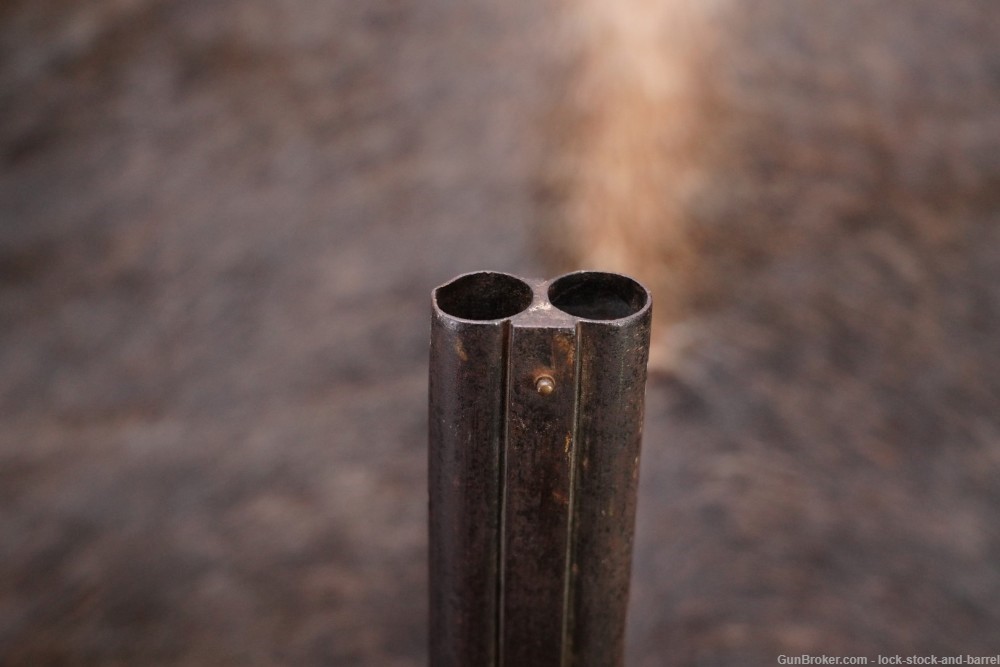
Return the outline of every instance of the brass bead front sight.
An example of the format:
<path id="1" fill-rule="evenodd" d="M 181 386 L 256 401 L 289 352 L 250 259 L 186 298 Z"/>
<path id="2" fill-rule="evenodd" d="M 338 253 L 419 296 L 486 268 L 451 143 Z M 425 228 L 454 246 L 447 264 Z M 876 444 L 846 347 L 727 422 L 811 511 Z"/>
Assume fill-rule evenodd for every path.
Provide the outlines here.
<path id="1" fill-rule="evenodd" d="M 548 396 L 555 390 L 555 381 L 550 375 L 542 375 L 535 379 L 535 388 L 538 394 L 542 396 Z"/>

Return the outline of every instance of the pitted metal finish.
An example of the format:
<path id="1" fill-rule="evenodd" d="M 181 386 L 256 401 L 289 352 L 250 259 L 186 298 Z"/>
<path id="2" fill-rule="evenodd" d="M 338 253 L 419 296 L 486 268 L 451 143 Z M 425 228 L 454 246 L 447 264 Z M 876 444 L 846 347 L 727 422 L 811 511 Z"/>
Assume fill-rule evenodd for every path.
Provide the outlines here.
<path id="1" fill-rule="evenodd" d="M 616 274 L 579 272 L 548 281 L 524 280 L 504 273 L 486 272 L 463 275 L 434 291 L 431 346 L 429 483 L 430 511 L 431 657 L 432 665 L 537 666 L 616 665 L 622 662 L 651 308 L 650 294 L 634 280 Z"/>

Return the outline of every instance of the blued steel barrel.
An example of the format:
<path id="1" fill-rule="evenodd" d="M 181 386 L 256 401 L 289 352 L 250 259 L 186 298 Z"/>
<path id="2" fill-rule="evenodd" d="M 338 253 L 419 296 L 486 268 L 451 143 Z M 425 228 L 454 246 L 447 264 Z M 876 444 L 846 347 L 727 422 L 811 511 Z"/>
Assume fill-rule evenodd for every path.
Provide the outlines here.
<path id="1" fill-rule="evenodd" d="M 622 663 L 651 314 L 650 292 L 629 277 L 603 272 L 574 272 L 549 281 L 527 280 L 497 271 L 464 274 L 434 290 L 431 340 L 429 481 L 430 511 L 430 655 L 434 667 L 468 666 L 503 667 L 618 665 Z"/>

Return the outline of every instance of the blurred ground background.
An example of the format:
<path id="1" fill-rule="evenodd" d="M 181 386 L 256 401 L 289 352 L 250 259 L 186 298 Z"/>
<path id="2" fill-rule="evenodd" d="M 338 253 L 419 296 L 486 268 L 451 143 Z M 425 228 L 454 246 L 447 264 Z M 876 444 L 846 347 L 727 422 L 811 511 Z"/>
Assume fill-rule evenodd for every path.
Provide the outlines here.
<path id="1" fill-rule="evenodd" d="M 2 7 L 0 240 L 0 664 L 420 664 L 426 636 L 426 370 L 430 289 L 460 272 L 487 267 L 537 273 L 530 261 L 528 168 L 540 145 L 532 123 L 543 87 L 544 10 L 533 3 L 177 2 L 140 1 L 5 3 Z"/>
<path id="2" fill-rule="evenodd" d="M 414 665 L 426 657 L 426 355 L 430 288 L 465 270 L 496 269 L 540 277 L 554 274 L 535 238 L 556 194 L 538 176 L 562 122 L 556 109 L 566 95 L 565 6 L 547 2 L 382 2 L 125 0 L 8 2 L 0 10 L 0 665 Z M 994 145 L 972 132 L 968 144 L 940 150 L 987 178 L 963 194 L 972 206 L 920 212 L 943 218 L 972 211 L 978 233 L 948 244 L 947 261 L 921 275 L 882 237 L 835 245 L 841 264 L 819 269 L 828 244 L 755 282 L 725 278 L 739 298 L 763 294 L 751 316 L 732 308 L 697 312 L 699 347 L 656 373 L 649 389 L 629 651 L 630 664 L 773 664 L 777 653 L 1000 652 L 1000 528 L 1000 391 L 997 386 L 997 255 Z M 906 293 L 903 308 L 947 326 L 905 364 L 873 369 L 912 330 L 910 319 L 869 335 L 862 324 L 893 302 L 869 264 L 851 265 L 855 247 L 871 247 L 892 280 L 944 287 L 926 299 Z M 964 99 L 982 112 L 962 128 L 992 127 L 996 54 L 987 70 L 943 69 L 947 99 Z M 829 285 L 843 275 L 861 276 L 866 301 L 797 301 L 773 285 Z M 731 243 L 757 263 L 770 247 L 738 232 Z M 632 267 L 620 252 L 608 263 L 644 276 L 651 261 L 641 254 Z M 860 197 L 874 201 L 883 190 L 876 167 Z M 955 27 L 955 42 L 970 39 L 976 15 Z M 820 126 L 820 153 L 844 145 Z M 763 159 L 756 166 L 780 186 L 782 170 Z M 746 213 L 746 198 L 705 211 Z M 771 56 L 794 68 L 797 43 Z M 766 28 L 743 43 L 751 51 L 769 42 Z M 795 319 L 774 303 L 806 303 Z M 590 230 L 592 248 L 619 247 Z M 830 192 L 793 189 L 804 203 Z M 866 211 L 833 209 L 856 225 Z M 767 121 L 752 104 L 736 115 Z M 795 107 L 779 90 L 767 103 Z M 758 85 L 752 67 L 737 83 Z M 656 230 L 630 236 L 639 248 Z M 813 164 L 804 153 L 788 172 Z M 843 229 L 821 239 L 849 239 Z"/>

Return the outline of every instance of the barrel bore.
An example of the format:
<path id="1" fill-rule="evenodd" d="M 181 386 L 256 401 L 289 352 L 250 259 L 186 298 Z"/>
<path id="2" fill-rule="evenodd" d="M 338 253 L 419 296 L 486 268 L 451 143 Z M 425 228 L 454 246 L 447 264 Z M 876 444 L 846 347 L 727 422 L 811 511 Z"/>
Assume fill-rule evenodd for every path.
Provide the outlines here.
<path id="1" fill-rule="evenodd" d="M 508 274 L 496 272 L 477 272 L 461 276 L 435 290 L 435 302 L 443 313 L 455 318 L 478 321 L 485 321 L 509 318 L 524 310 L 531 303 L 533 296 L 532 288 L 522 280 Z"/>
<path id="2" fill-rule="evenodd" d="M 583 271 L 565 275 L 553 281 L 548 290 L 548 300 L 557 308 L 571 315 L 581 318 L 605 321 L 626 318 L 642 310 L 649 302 L 649 295 L 647 290 L 634 280 L 619 274 L 600 272 Z"/>

